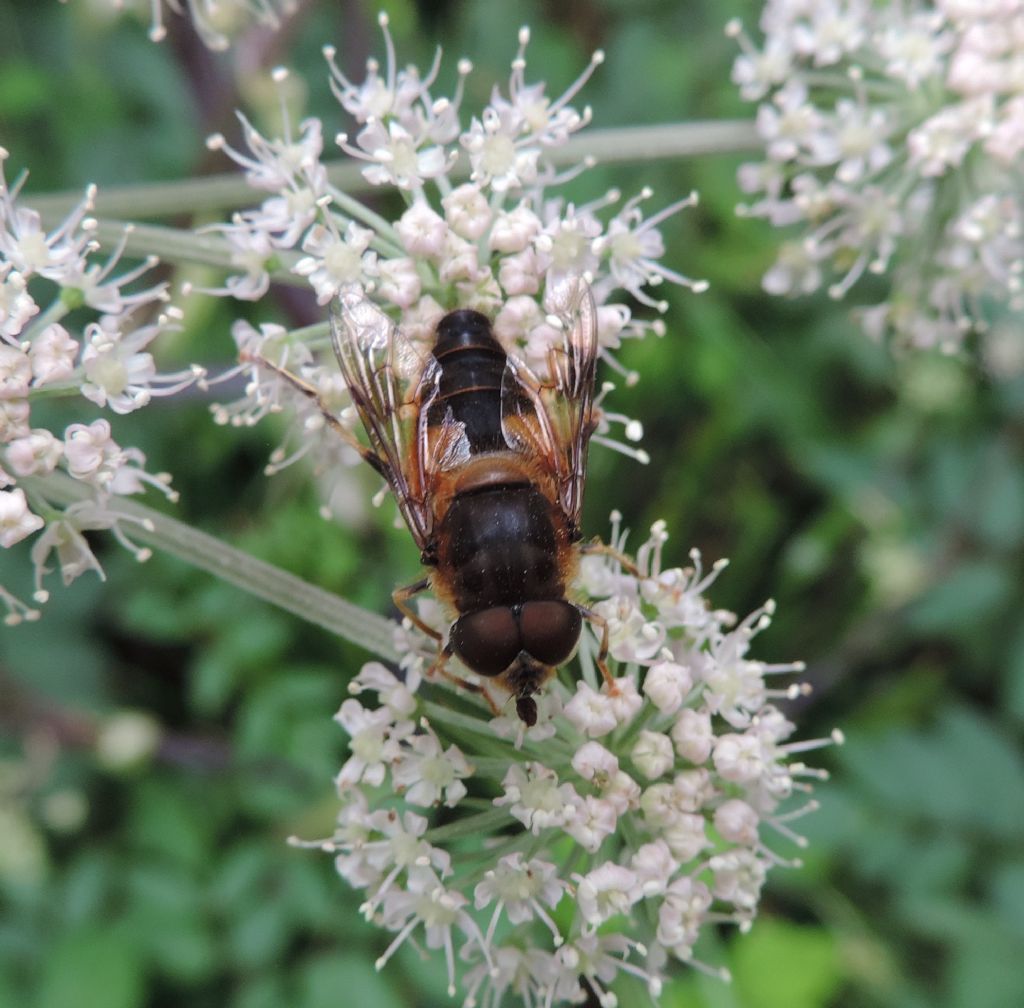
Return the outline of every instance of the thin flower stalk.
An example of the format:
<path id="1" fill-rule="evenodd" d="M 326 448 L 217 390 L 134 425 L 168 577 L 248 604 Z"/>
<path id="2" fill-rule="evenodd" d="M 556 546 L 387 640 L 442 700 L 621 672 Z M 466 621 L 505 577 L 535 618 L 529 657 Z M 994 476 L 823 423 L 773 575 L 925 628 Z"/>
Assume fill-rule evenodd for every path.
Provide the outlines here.
<path id="1" fill-rule="evenodd" d="M 384 618 L 195 528 L 137 501 L 119 497 L 108 502 L 107 511 L 112 520 L 125 524 L 133 541 L 142 546 L 163 551 L 281 609 L 353 643 L 386 660 L 397 658 L 394 640 L 394 625 Z M 28 477 L 22 481 L 23 491 L 44 508 L 65 509 L 90 500 L 89 488 L 59 472 L 44 476 Z"/>

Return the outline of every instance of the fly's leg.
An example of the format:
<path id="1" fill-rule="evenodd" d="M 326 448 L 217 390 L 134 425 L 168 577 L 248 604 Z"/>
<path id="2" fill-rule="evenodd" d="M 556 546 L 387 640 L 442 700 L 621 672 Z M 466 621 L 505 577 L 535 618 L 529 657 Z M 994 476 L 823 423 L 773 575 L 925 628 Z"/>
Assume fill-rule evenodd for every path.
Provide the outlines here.
<path id="1" fill-rule="evenodd" d="M 616 561 L 627 573 L 639 579 L 645 577 L 633 561 L 620 551 L 598 540 L 594 540 L 579 547 L 579 552 L 583 555 L 598 555 L 607 556 Z"/>
<path id="2" fill-rule="evenodd" d="M 428 668 L 423 677 L 429 680 L 433 680 L 435 676 L 439 674 L 450 680 L 453 675 L 446 670 L 446 663 L 453 653 L 449 644 L 438 648 L 437 656 L 429 669 Z"/>
<path id="3" fill-rule="evenodd" d="M 430 588 L 430 579 L 426 577 L 412 584 L 401 588 L 396 588 L 392 594 L 392 600 L 397 609 L 418 628 L 439 643 L 443 640 L 443 635 L 425 623 L 416 612 L 407 604 L 410 599 Z M 440 662 L 441 651 L 439 651 L 438 661 L 443 669 L 443 662 Z"/>
<path id="4" fill-rule="evenodd" d="M 362 444 L 348 428 L 344 426 L 325 404 L 314 386 L 299 376 L 283 368 L 257 353 L 243 353 L 241 359 L 246 362 L 255 363 L 272 371 L 313 402 L 330 428 L 336 433 L 376 471 L 386 479 L 387 475 L 387 468 L 380 456 Z"/>
<path id="5" fill-rule="evenodd" d="M 483 686 L 470 682 L 446 669 L 447 662 L 453 654 L 450 644 L 440 646 L 443 639 L 441 634 L 426 624 L 408 604 L 408 600 L 430 587 L 430 579 L 425 577 L 419 581 L 405 587 L 396 589 L 392 595 L 393 603 L 414 625 L 438 642 L 439 646 L 437 656 L 425 675 L 425 679 L 432 680 L 439 675 L 457 687 L 461 687 L 469 692 L 483 696 L 495 717 L 499 716 L 500 712 L 488 692 Z"/>
<path id="6" fill-rule="evenodd" d="M 470 682 L 452 673 L 445 671 L 444 674 L 447 679 L 455 685 L 475 694 L 483 696 L 489 707 L 493 717 L 500 717 L 501 711 L 488 691 L 483 685 Z"/>
<path id="7" fill-rule="evenodd" d="M 609 652 L 609 629 L 607 620 L 596 612 L 580 605 L 575 606 L 582 617 L 600 630 L 600 645 L 595 661 L 603 677 L 607 688 L 610 695 L 618 695 L 618 690 L 615 681 L 608 668 L 606 660 Z"/>
<path id="8" fill-rule="evenodd" d="M 500 710 L 485 687 L 479 684 L 471 682 L 447 670 L 446 663 L 453 653 L 449 644 L 439 649 L 437 658 L 425 674 L 425 678 L 432 679 L 438 674 L 454 685 L 467 691 L 484 697 L 494 717 L 500 716 Z"/>

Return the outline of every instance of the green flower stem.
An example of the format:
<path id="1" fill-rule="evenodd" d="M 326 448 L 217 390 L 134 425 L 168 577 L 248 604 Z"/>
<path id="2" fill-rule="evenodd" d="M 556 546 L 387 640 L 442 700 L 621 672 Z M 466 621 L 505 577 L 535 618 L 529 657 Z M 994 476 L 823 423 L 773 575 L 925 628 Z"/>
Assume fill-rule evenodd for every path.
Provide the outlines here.
<path id="1" fill-rule="evenodd" d="M 510 814 L 505 808 L 491 808 L 493 809 L 464 818 L 452 823 L 430 829 L 424 834 L 425 839 L 435 845 L 441 842 L 474 835 L 485 835 L 489 833 L 495 828 L 513 820 Z"/>
<path id="2" fill-rule="evenodd" d="M 332 186 L 330 191 L 334 206 L 350 217 L 361 222 L 374 230 L 379 239 L 384 239 L 393 252 L 383 249 L 387 254 L 397 256 L 403 254 L 401 243 L 392 223 L 352 196 L 340 187 Z"/>
<path id="3" fill-rule="evenodd" d="M 395 660 L 397 656 L 392 639 L 394 623 L 231 546 L 218 539 L 133 500 L 111 497 L 106 510 L 131 520 L 131 539 L 169 553 L 280 608 L 364 648 L 384 659 Z M 68 505 L 93 497 L 91 489 L 59 472 L 47 476 L 26 478 L 18 481 L 53 504 Z"/>
<path id="4" fill-rule="evenodd" d="M 197 234 L 194 230 L 105 219 L 99 220 L 95 232 L 97 238 L 103 248 L 112 248 L 121 240 L 126 228 L 130 227 L 125 246 L 125 255 L 140 259 L 152 254 L 158 256 L 163 262 L 178 263 L 198 263 L 237 272 L 240 268 L 231 262 L 233 251 L 227 240 L 215 233 Z M 275 282 L 306 288 L 308 280 L 291 272 L 291 266 L 298 262 L 300 256 L 294 252 L 277 251 L 275 257 L 281 265 L 269 273 Z M 44 217 L 48 226 L 55 222 Z"/>
<path id="5" fill-rule="evenodd" d="M 571 138 L 565 145 L 550 152 L 550 160 L 557 166 L 569 166 L 591 155 L 603 163 L 628 163 L 736 152 L 755 152 L 761 147 L 752 121 L 724 120 L 624 127 L 602 130 L 588 130 Z M 186 180 L 162 183 L 148 183 L 99 189 L 94 213 L 101 217 L 146 219 L 237 208 L 254 204 L 261 198 L 238 171 Z M 82 190 L 25 196 L 26 203 L 39 211 L 49 226 L 57 222 L 82 200 Z M 347 159 L 326 164 L 329 182 L 339 190 L 352 193 L 373 189 L 362 176 L 360 163 Z M 464 172 L 468 163 L 462 157 L 460 167 Z"/>
<path id="6" fill-rule="evenodd" d="M 66 316 L 71 310 L 62 298 L 57 297 L 43 313 L 35 318 L 24 330 L 19 339 L 24 340 L 32 340 L 41 332 L 52 324 L 58 322 Z"/>
<path id="7" fill-rule="evenodd" d="M 240 208 L 258 203 L 264 197 L 248 184 L 240 171 L 231 171 L 194 178 L 154 183 L 139 183 L 99 189 L 94 214 L 118 218 L 156 218 L 178 216 L 184 213 L 208 214 L 219 210 Z M 82 190 L 30 195 L 24 197 L 26 204 L 37 210 L 48 223 L 58 221 L 80 203 L 83 196 Z M 353 160 L 346 159 L 327 163 L 328 180 L 336 186 L 349 192 L 364 191 L 372 188 L 361 175 L 361 165 Z"/>
<path id="8" fill-rule="evenodd" d="M 473 755 L 471 761 L 477 777 L 486 777 L 495 779 L 499 781 L 503 780 L 508 771 L 510 765 L 520 759 L 520 755 L 513 750 L 507 755 L 503 757 L 489 757 Z"/>
<path id="9" fill-rule="evenodd" d="M 330 323 L 325 321 L 316 323 L 289 331 L 288 335 L 289 341 L 302 343 L 312 349 L 329 346 L 330 342 Z"/>

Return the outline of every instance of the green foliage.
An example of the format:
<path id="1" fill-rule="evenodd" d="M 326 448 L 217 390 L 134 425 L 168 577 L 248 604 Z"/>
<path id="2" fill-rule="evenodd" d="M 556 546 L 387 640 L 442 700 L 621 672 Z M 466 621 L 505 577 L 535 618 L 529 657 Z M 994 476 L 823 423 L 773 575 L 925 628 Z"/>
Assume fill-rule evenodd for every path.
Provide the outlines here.
<path id="1" fill-rule="evenodd" d="M 827 1003 L 841 983 L 840 965 L 834 938 L 822 929 L 805 927 L 766 919 L 749 934 L 737 940 L 733 951 L 734 977 L 740 1003 L 751 1008 L 812 1008 Z"/>
<path id="2" fill-rule="evenodd" d="M 140 958 L 131 934 L 119 929 L 99 933 L 91 927 L 67 933 L 53 944 L 42 971 L 37 1002 L 39 1008 L 68 1008 L 73 1005 L 83 1008 L 133 1008 L 144 1003 L 143 973 Z"/>
<path id="3" fill-rule="evenodd" d="M 713 594 L 718 605 L 746 612 L 771 595 L 780 603 L 773 627 L 757 641 L 761 655 L 807 659 L 816 694 L 796 715 L 808 736 L 842 726 L 850 742 L 834 754 L 820 812 L 798 823 L 811 842 L 801 870 L 775 872 L 762 921 L 706 955 L 734 971 L 732 987 L 685 969 L 660 998 L 664 1008 L 999 1008 L 1024 1003 L 1024 764 L 1024 629 L 1019 615 L 1024 551 L 1024 378 L 988 379 L 972 360 L 893 356 L 860 337 L 842 304 L 769 300 L 758 287 L 778 237 L 734 213 L 736 156 L 600 169 L 579 180 L 579 199 L 652 185 L 658 207 L 698 187 L 702 206 L 665 228 L 670 265 L 713 284 L 703 296 L 669 291 L 668 335 L 626 348 L 623 361 L 643 376 L 636 389 L 619 389 L 618 407 L 645 422 L 649 468 L 595 450 L 584 525 L 601 534 L 614 506 L 638 533 L 657 517 L 669 522 L 669 559 L 682 563 L 690 545 L 732 560 L 733 572 Z M 0 634 L 0 687 L 20 702 L 0 705 L 0 1004 L 52 1008 L 127 1008 L 184 1004 L 235 1008 L 448 1005 L 443 969 L 405 948 L 381 975 L 372 967 L 386 940 L 366 923 L 326 857 L 286 847 L 286 836 L 330 833 L 343 740 L 331 719 L 363 654 L 165 556 L 141 567 L 117 549 L 105 550 L 106 584 L 88 576 L 54 595 L 41 622 Z M 238 99 L 225 58 L 149 43 L 136 22 L 90 22 L 86 4 L 21 2 L 0 10 L 0 142 L 32 170 L 29 191 L 182 176 L 206 166 L 203 133 L 233 128 L 228 109 Z M 530 62 L 558 94 L 597 45 L 609 58 L 585 92 L 599 125 L 744 115 L 727 75 L 732 46 L 720 29 L 734 12 L 755 21 L 754 4 L 594 1 L 584 5 L 388 3 L 402 58 L 427 64 L 436 37 L 478 66 L 469 90 L 506 77 L 519 24 L 533 24 Z M 393 584 L 413 579 L 418 560 L 406 536 L 364 516 L 347 528 L 320 520 L 306 473 L 261 476 L 272 433 L 214 428 L 201 402 L 147 409 L 130 428 L 157 470 L 173 471 L 183 517 L 291 571 L 383 613 Z M 319 3 L 296 29 L 293 66 L 309 81 L 308 108 L 339 129 L 317 51 L 322 42 L 346 40 L 345 64 L 358 72 L 360 39 L 376 40 L 372 22 L 338 26 L 336 4 Z M 92 739 L 107 717 L 123 707 L 147 711 L 162 729 L 157 753 L 133 772 L 116 773 L 98 763 Z M 217 365 L 231 354 L 227 306 L 191 316 L 175 354 Z M 196 117 L 198 90 L 179 54 L 209 60 L 231 100 Z M 5 584 L 29 591 L 27 565 L 13 553 L 3 556 Z M 637 983 L 618 990 L 623 1008 L 650 1003 Z M 80 823 L 54 813 L 68 796 L 85 804 Z"/>

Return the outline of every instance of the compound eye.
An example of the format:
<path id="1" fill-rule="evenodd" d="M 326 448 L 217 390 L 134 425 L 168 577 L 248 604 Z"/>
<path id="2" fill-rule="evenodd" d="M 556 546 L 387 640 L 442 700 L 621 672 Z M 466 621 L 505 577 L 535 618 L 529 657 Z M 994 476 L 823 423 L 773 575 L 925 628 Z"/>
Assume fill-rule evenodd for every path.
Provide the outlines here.
<path id="1" fill-rule="evenodd" d="M 520 635 L 513 611 L 509 607 L 498 606 L 461 616 L 452 627 L 450 635 L 450 645 L 455 654 L 473 671 L 485 676 L 497 676 L 506 670 L 518 656 L 521 649 Z"/>
<path id="2" fill-rule="evenodd" d="M 519 622 L 523 648 L 540 663 L 551 666 L 558 666 L 569 658 L 577 644 L 581 631 L 582 619 L 577 609 L 570 603 L 564 600 L 530 601 L 522 606 Z"/>

